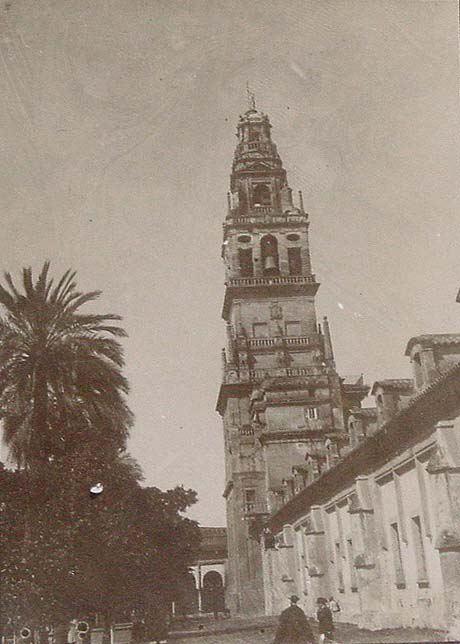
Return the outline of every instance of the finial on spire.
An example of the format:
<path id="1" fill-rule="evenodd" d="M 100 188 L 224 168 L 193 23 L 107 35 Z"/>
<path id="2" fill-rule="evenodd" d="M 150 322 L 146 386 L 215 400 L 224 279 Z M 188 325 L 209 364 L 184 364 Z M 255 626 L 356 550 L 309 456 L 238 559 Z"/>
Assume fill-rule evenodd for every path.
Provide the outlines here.
<path id="1" fill-rule="evenodd" d="M 249 110 L 256 111 L 256 107 L 255 96 L 254 92 L 251 91 L 249 85 L 249 81 L 247 81 L 247 90 L 248 108 Z"/>
<path id="2" fill-rule="evenodd" d="M 303 195 L 301 190 L 299 190 L 299 203 L 301 212 L 304 213 L 304 206 L 303 199 Z"/>

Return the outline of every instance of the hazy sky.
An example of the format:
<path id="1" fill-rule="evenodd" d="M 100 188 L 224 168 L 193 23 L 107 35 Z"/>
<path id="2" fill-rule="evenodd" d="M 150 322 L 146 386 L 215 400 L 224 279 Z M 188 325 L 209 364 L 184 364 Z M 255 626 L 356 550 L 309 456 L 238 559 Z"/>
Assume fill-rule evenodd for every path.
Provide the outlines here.
<path id="1" fill-rule="evenodd" d="M 131 406 L 137 418 L 129 448 L 144 467 L 147 483 L 167 488 L 179 483 L 197 490 L 201 501 L 191 514 L 207 525 L 223 524 L 223 445 L 220 419 L 214 411 L 220 378 L 220 350 L 224 343 L 224 325 L 220 318 L 224 276 L 219 253 L 237 118 L 245 108 L 245 85 L 250 80 L 260 108 L 271 116 L 274 137 L 294 190 L 302 189 L 311 220 L 312 261 L 321 285 L 317 300 L 319 315 L 329 314 L 340 374 L 364 372 L 369 383 L 378 377 L 405 377 L 410 369 L 403 355 L 407 338 L 422 332 L 460 331 L 460 307 L 454 300 L 460 281 L 459 222 L 459 132 L 457 32 L 457 2 L 281 0 L 247 2 L 211 0 L 1 0 L 0 125 L 2 227 L 0 241 L 0 268 L 16 272 L 24 265 L 38 267 L 49 257 L 57 274 L 70 266 L 78 270 L 80 288 L 104 290 L 98 309 L 122 314 L 129 338 L 125 343 L 128 376 L 132 385 Z"/>

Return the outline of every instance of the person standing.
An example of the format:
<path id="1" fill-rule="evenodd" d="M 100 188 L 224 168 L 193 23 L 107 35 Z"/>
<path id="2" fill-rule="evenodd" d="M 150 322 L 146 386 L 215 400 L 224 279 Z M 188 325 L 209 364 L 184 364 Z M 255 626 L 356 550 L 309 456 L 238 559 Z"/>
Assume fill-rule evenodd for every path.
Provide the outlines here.
<path id="1" fill-rule="evenodd" d="M 317 618 L 319 626 L 320 639 L 322 643 L 326 640 L 332 640 L 334 628 L 333 622 L 332 613 L 328 605 L 328 600 L 320 596 L 317 600 L 318 609 L 317 610 Z"/>
<path id="2" fill-rule="evenodd" d="M 70 621 L 69 627 L 67 635 L 67 644 L 76 644 L 77 640 L 78 630 L 77 628 L 78 622 L 76 619 L 74 619 Z"/>
<path id="3" fill-rule="evenodd" d="M 311 627 L 303 610 L 296 605 L 299 599 L 295 594 L 290 597 L 290 606 L 281 613 L 279 623 L 274 642 L 274 644 L 290 644 L 299 643 L 310 644 L 314 642 L 314 636 Z"/>
<path id="4" fill-rule="evenodd" d="M 337 613 L 341 611 L 341 609 L 339 603 L 335 600 L 333 596 L 332 596 L 329 598 L 328 605 L 331 611 L 332 614 Z"/>

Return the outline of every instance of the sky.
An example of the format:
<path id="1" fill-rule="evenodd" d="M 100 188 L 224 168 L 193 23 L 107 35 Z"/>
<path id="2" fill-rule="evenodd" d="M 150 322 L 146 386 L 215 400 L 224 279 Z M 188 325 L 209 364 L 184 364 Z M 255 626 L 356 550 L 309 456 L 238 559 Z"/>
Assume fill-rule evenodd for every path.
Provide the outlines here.
<path id="1" fill-rule="evenodd" d="M 237 119 L 246 108 L 246 82 L 255 93 L 258 108 L 270 115 L 273 135 L 294 191 L 301 189 L 309 213 L 312 263 L 321 286 L 317 299 L 318 316 L 329 315 L 338 369 L 341 375 L 364 373 L 369 385 L 377 378 L 410 376 L 410 366 L 404 356 L 407 339 L 420 333 L 459 331 L 460 305 L 454 302 L 460 284 L 459 203 L 458 15 L 456 1 L 259 0 L 255 2 L 212 0 L 2 0 L 0 7 L 0 202 L 2 206 L 0 269 L 17 274 L 24 265 L 39 269 L 48 258 L 56 275 L 73 266 L 83 290 L 102 289 L 98 311 L 121 314 L 129 337 L 125 342 L 126 374 L 131 384 L 130 405 L 137 418 L 128 447 L 143 467 L 146 484 L 167 488 L 180 484 L 198 491 L 199 502 L 189 514 L 205 525 L 224 525 L 224 476 L 222 427 L 215 406 L 221 376 L 220 351 L 224 343 L 224 324 L 220 317 L 224 289 L 220 250 Z"/>

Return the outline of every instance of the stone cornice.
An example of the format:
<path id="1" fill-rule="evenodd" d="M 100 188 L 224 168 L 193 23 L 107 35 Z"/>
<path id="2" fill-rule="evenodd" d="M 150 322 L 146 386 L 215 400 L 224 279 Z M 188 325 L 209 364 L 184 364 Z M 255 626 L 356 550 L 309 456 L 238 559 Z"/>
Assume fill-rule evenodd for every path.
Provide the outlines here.
<path id="1" fill-rule="evenodd" d="M 216 411 L 222 416 L 225 411 L 226 399 L 231 396 L 236 397 L 240 397 L 249 396 L 254 386 L 254 382 L 238 382 L 234 383 L 223 383 L 220 388 L 216 405 Z"/>
<path id="2" fill-rule="evenodd" d="M 273 442 L 295 442 L 301 439 L 320 439 L 324 440 L 326 437 L 330 436 L 333 430 L 330 432 L 326 429 L 310 430 L 292 430 L 270 431 L 264 432 L 259 435 L 259 439 L 262 444 L 267 444 Z"/>

